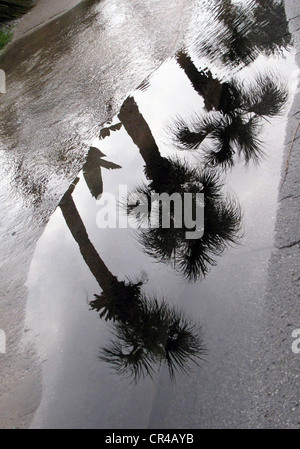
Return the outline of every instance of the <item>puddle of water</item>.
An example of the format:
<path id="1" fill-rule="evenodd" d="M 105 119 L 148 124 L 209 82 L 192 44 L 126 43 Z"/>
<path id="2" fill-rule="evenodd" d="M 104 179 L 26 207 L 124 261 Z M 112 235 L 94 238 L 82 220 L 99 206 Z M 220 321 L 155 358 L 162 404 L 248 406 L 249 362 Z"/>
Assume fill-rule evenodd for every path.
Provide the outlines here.
<path id="1" fill-rule="evenodd" d="M 167 60 L 124 100 L 120 110 L 101 130 L 99 139 L 93 127 L 88 126 L 88 114 L 77 125 L 87 129 L 86 140 L 91 146 L 81 172 L 66 192 L 36 246 L 27 281 L 28 292 L 27 315 L 28 338 L 35 341 L 43 364 L 43 398 L 32 424 L 33 428 L 91 428 L 196 427 L 236 425 L 250 400 L 242 383 L 250 378 L 257 323 L 265 288 L 268 261 L 271 253 L 287 113 L 296 88 L 298 72 L 292 50 L 286 51 L 288 40 L 280 7 L 259 1 L 239 2 L 200 1 L 196 6 L 190 25 L 186 47 Z M 128 192 L 141 191 L 148 197 L 153 193 L 205 193 L 204 236 L 200 239 L 186 240 L 186 228 L 157 229 L 99 228 L 100 198 L 109 193 L 117 199 L 120 186 L 127 186 Z M 278 22 L 283 24 L 268 43 L 263 39 Z M 116 27 L 123 23 L 127 8 L 114 17 Z M 174 224 L 174 216 L 169 213 L 170 222 Z M 106 5 L 106 14 L 114 7 Z M 108 212 L 114 214 L 114 204 Z"/>
<path id="2" fill-rule="evenodd" d="M 1 366 L 1 393 L 12 391 L 14 382 L 21 386 L 24 378 L 23 368 L 32 365 L 34 361 L 24 360 L 26 351 L 19 352 L 17 342 L 23 331 L 23 316 L 27 293 L 24 285 L 36 243 L 64 192 L 81 168 L 88 150 L 91 138 L 99 132 L 102 122 L 108 121 L 117 110 L 127 92 L 134 88 L 170 54 L 179 42 L 187 15 L 185 11 L 191 3 L 182 0 L 174 1 L 170 7 L 155 1 L 150 9 L 137 2 L 117 1 L 88 0 L 83 2 L 71 11 L 14 43 L 2 57 L 0 65 L 7 75 L 7 92 L 0 99 L 0 150 L 1 167 L 0 198 L 2 213 L 0 222 L 2 283 L 1 327 L 7 331 L 8 347 L 7 355 Z M 112 3 L 123 9 L 127 3 L 126 19 L 122 24 L 122 32 L 113 22 L 115 11 L 111 9 Z M 1 413 L 1 426 L 16 426 L 14 417 L 6 419 L 10 412 L 8 405 Z M 169 29 L 163 29 L 162 24 L 168 16 Z M 32 413 L 31 403 L 26 409 L 23 414 Z M 160 30 L 154 35 L 151 30 L 160 25 Z M 11 305 L 13 296 L 17 305 L 13 310 Z M 19 400 L 20 407 L 27 401 Z M 137 37 L 141 43 L 136 46 Z"/>

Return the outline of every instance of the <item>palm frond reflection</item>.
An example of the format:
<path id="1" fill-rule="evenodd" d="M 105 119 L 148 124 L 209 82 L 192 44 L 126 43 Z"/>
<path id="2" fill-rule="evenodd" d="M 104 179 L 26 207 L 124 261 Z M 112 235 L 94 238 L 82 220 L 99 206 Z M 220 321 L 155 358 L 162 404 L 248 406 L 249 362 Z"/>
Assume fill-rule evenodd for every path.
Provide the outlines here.
<path id="1" fill-rule="evenodd" d="M 101 360 L 107 361 L 117 373 L 132 378 L 136 382 L 147 376 L 153 377 L 159 370 L 162 364 L 167 365 L 171 379 L 175 380 L 175 374 L 181 372 L 186 374 L 190 372 L 192 363 L 198 365 L 205 351 L 201 333 L 201 328 L 197 326 L 181 312 L 175 308 L 169 306 L 164 299 L 161 303 L 154 297 L 149 297 L 140 292 L 135 298 L 131 305 L 127 303 L 125 315 L 118 313 L 118 320 L 112 325 L 115 338 L 110 345 L 101 349 L 100 356 Z M 95 301 L 91 303 L 92 308 L 99 309 L 99 300 L 97 296 Z"/>
<path id="2" fill-rule="evenodd" d="M 153 181 L 148 184 L 140 185 L 135 191 L 130 194 L 130 198 L 139 197 L 145 197 L 150 208 L 146 209 L 147 215 L 138 217 L 135 213 L 135 207 L 137 203 L 133 204 L 127 209 L 128 215 L 133 215 L 141 225 L 147 220 L 151 214 L 157 215 L 159 226 L 155 227 L 140 227 L 137 232 L 137 237 L 145 252 L 157 261 L 169 264 L 177 271 L 190 281 L 195 282 L 208 274 L 210 267 L 216 265 L 216 257 L 221 255 L 229 245 L 238 243 L 241 236 L 241 209 L 236 200 L 222 193 L 222 184 L 216 171 L 205 170 L 201 171 L 197 168 L 192 168 L 176 159 L 167 159 L 176 176 L 165 176 L 163 184 L 158 185 Z M 195 210 L 197 198 L 195 194 L 200 192 L 204 194 L 204 234 L 200 239 L 186 239 L 186 233 L 190 230 L 185 224 L 184 216 L 181 221 L 183 226 L 177 227 L 178 218 L 173 208 L 168 211 L 170 226 L 166 228 L 162 226 L 161 213 L 162 203 L 156 204 L 150 201 L 152 192 L 159 186 L 159 191 L 166 192 L 170 195 L 174 192 L 178 193 L 183 200 L 185 193 L 193 194 L 193 206 Z M 196 229 L 200 233 L 203 229 Z"/>
<path id="3" fill-rule="evenodd" d="M 259 73 L 251 82 L 245 83 L 235 80 L 228 82 L 222 82 L 212 76 L 210 72 L 198 71 L 188 54 L 181 52 L 176 59 L 192 82 L 194 89 L 204 98 L 205 110 L 200 114 L 196 114 L 190 118 L 189 124 L 178 116 L 173 126 L 169 130 L 173 136 L 173 141 L 178 148 L 191 150 L 204 149 L 204 161 L 209 165 L 214 166 L 218 165 L 224 169 L 231 168 L 235 163 L 235 154 L 247 164 L 251 161 L 259 162 L 264 153 L 263 145 L 259 137 L 264 120 L 278 116 L 283 113 L 288 97 L 288 91 L 287 86 L 278 80 L 274 73 Z"/>

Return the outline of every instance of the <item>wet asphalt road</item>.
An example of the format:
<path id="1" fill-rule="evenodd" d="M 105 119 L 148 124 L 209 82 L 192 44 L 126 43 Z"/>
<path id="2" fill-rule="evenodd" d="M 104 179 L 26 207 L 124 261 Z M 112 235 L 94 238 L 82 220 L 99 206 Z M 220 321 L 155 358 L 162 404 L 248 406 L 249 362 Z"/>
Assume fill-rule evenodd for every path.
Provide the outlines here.
<path id="1" fill-rule="evenodd" d="M 40 400 L 41 382 L 32 347 L 25 347 L 19 342 L 24 334 L 24 317 L 27 294 L 25 284 L 34 248 L 58 202 L 70 183 L 79 172 L 89 148 L 89 143 L 99 132 L 102 123 L 109 121 L 121 105 L 122 99 L 179 46 L 188 15 L 189 2 L 179 0 L 167 5 L 157 0 L 143 5 L 138 1 L 97 1 L 89 0 L 79 4 L 65 15 L 56 19 L 42 28 L 15 42 L 1 59 L 1 68 L 7 72 L 7 92 L 0 105 L 1 127 L 1 178 L 0 195 L 2 208 L 1 231 L 2 286 L 1 291 L 1 325 L 7 336 L 7 355 L 1 355 L 1 400 L 0 427 L 21 427 L 27 425 Z"/>
<path id="2" fill-rule="evenodd" d="M 260 172 L 265 178 L 265 192 L 260 199 L 266 210 L 262 213 L 260 233 L 255 228 L 256 205 L 250 201 L 248 205 L 249 233 L 245 249 L 228 252 L 201 288 L 193 287 L 188 290 L 191 298 L 189 312 L 200 315 L 204 323 L 205 335 L 215 355 L 191 377 L 180 376 L 175 386 L 169 383 L 167 373 L 162 371 L 158 383 L 124 393 L 120 384 L 112 382 L 120 397 L 113 396 L 111 378 L 103 374 L 103 385 L 95 390 L 107 400 L 101 421 L 93 418 L 93 406 L 78 402 L 90 412 L 82 422 L 80 409 L 64 419 L 65 411 L 79 404 L 73 397 L 69 374 L 77 355 L 66 344 L 61 372 L 50 357 L 48 380 L 61 375 L 61 382 L 57 382 L 57 391 L 64 392 L 65 406 L 59 414 L 53 384 L 44 379 L 44 402 L 35 417 L 32 427 L 57 427 L 63 418 L 65 427 L 112 427 L 187 428 L 299 427 L 299 388 L 298 377 L 300 356 L 291 352 L 291 331 L 300 327 L 298 303 L 299 293 L 299 177 L 298 136 L 295 132 L 299 121 L 299 96 L 296 97 L 289 116 L 284 161 L 288 160 L 288 171 L 280 191 L 275 243 L 273 239 L 277 191 L 269 189 L 273 180 L 280 181 L 281 150 Z M 161 2 L 155 1 L 150 13 L 137 3 L 132 6 L 130 17 L 126 8 L 118 16 L 110 1 L 101 3 L 103 20 L 99 23 L 92 6 L 89 24 L 79 20 L 78 27 L 82 37 L 82 48 L 77 52 L 78 35 L 70 28 L 66 44 L 60 53 L 51 38 L 53 29 L 63 33 L 66 25 L 82 15 L 81 5 L 67 18 L 46 27 L 39 39 L 23 42 L 19 65 L 8 76 L 9 93 L 6 108 L 1 110 L 7 122 L 2 129 L 2 149 L 11 149 L 2 159 L 2 170 L 8 172 L 11 179 L 11 201 L 7 202 L 7 183 L 2 181 L 1 191 L 5 222 L 1 229 L 3 245 L 3 304 L 1 322 L 7 321 L 10 353 L 1 366 L 3 375 L 1 385 L 2 399 L 1 427 L 29 425 L 24 413 L 30 418 L 40 401 L 40 372 L 31 345 L 19 347 L 27 293 L 24 286 L 35 244 L 61 195 L 81 168 L 89 140 L 98 133 L 99 127 L 116 113 L 124 96 L 173 52 L 182 33 L 178 20 L 181 15 L 183 3 L 178 1 L 169 11 L 168 30 L 164 28 L 166 10 Z M 154 270 L 155 278 L 179 300 L 187 294 L 184 286 L 167 273 Z M 243 198 L 247 198 L 247 181 L 254 184 L 256 176 L 250 173 L 247 180 L 241 167 L 230 181 Z M 296 1 L 285 0 L 292 33 L 299 28 L 299 7 Z M 17 45 L 2 63 L 8 72 L 20 50 Z M 95 30 L 105 36 L 101 53 L 93 40 Z M 94 392 L 88 390 L 86 397 L 96 408 L 101 406 L 94 398 Z M 45 261 L 53 260 L 45 235 Z M 101 76 L 101 83 L 93 74 L 100 67 L 109 77 Z M 119 30 L 128 27 L 126 43 L 120 37 Z M 88 382 L 96 382 L 96 372 L 91 368 Z M 122 270 L 119 259 L 112 257 L 111 264 Z M 101 247 L 105 254 L 110 255 L 110 246 L 108 242 Z M 151 31 L 154 25 L 162 32 L 154 37 Z M 65 162 L 62 155 L 67 147 L 70 155 Z M 42 186 L 42 190 L 30 187 L 27 178 L 36 186 Z M 30 110 L 33 97 L 36 102 L 37 110 Z M 84 376 L 84 366 L 77 365 L 77 370 Z M 43 254 L 43 239 L 39 246 L 38 255 Z M 55 119 L 63 110 L 63 122 Z M 78 314 L 84 314 L 84 306 L 78 306 Z M 140 47 L 131 44 L 137 40 L 144 43 Z M 22 201 L 17 194 L 18 188 L 22 189 Z M 43 47 L 50 38 L 49 47 L 45 52 Z M 18 98 L 21 91 L 26 93 L 20 102 Z M 31 287 L 40 288 L 31 278 Z M 199 310 L 199 294 L 204 298 Z M 53 91 L 58 93 L 53 104 Z M 77 317 L 75 313 L 72 322 L 75 326 Z M 123 404 L 117 414 L 118 402 Z M 43 81 L 43 89 L 36 76 Z M 76 336 L 80 350 L 80 336 Z M 75 83 L 77 92 L 71 92 Z M 69 261 L 67 254 L 61 260 Z M 17 300 L 11 303 L 12 294 Z M 177 33 L 174 45 L 174 29 Z M 87 92 L 87 76 L 90 81 Z M 132 28 L 134 16 L 136 27 Z"/>

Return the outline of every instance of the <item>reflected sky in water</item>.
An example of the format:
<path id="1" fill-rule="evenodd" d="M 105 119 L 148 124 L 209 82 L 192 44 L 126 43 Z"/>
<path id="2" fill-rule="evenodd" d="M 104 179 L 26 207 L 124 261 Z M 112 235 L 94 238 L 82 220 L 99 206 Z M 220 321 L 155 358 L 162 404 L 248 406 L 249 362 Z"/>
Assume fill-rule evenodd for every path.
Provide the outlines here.
<path id="1" fill-rule="evenodd" d="M 287 113 L 295 90 L 298 73 L 282 8 L 271 1 L 221 1 L 204 0 L 195 3 L 184 47 L 169 58 L 123 101 L 121 109 L 101 128 L 100 135 L 89 139 L 82 169 L 59 203 L 36 246 L 27 281 L 28 295 L 26 326 L 28 330 L 26 338 L 35 342 L 43 370 L 43 397 L 31 427 L 139 428 L 144 427 L 206 427 L 213 422 L 224 423 L 229 415 L 234 419 L 247 402 L 241 379 L 250 375 L 253 351 L 249 343 L 255 334 L 265 286 L 267 267 L 273 244 L 273 233 Z M 182 229 L 136 231 L 132 229 L 99 229 L 96 222 L 99 206 L 97 199 L 103 192 L 118 195 L 119 185 L 127 185 L 130 192 L 142 187 L 143 192 L 203 192 L 205 196 L 205 226 L 203 239 L 186 242 Z M 116 20 L 118 25 L 125 19 L 121 13 Z"/>

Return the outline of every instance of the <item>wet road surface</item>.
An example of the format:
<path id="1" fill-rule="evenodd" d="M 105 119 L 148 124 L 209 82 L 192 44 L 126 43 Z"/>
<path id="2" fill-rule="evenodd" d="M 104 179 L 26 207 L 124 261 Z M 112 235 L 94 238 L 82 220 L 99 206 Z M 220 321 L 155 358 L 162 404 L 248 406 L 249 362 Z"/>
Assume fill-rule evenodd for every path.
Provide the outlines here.
<path id="1" fill-rule="evenodd" d="M 87 1 L 40 30 L 15 43 L 0 63 L 8 75 L 8 91 L 1 106 L 1 202 L 4 216 L 1 224 L 3 315 L 10 324 L 8 354 L 4 356 L 2 391 L 16 388 L 8 375 L 19 363 L 20 377 L 27 379 L 21 392 L 27 414 L 37 408 L 31 427 L 36 428 L 190 428 L 251 426 L 254 365 L 260 343 L 257 338 L 267 280 L 267 270 L 274 242 L 274 227 L 287 118 L 297 84 L 298 71 L 283 10 L 271 4 L 268 16 L 260 1 L 245 4 L 212 2 L 174 2 L 166 9 L 158 0 L 141 7 L 139 3 Z M 205 193 L 204 238 L 187 242 L 181 229 L 136 229 L 115 227 L 103 229 L 102 199 L 107 193 L 118 199 L 121 185 L 131 192 Z M 11 412 L 4 420 L 2 426 L 14 426 Z M 15 323 L 23 316 L 26 302 L 25 328 Z M 150 32 L 155 24 L 161 35 Z M 5 395 L 9 407 L 12 395 Z"/>

